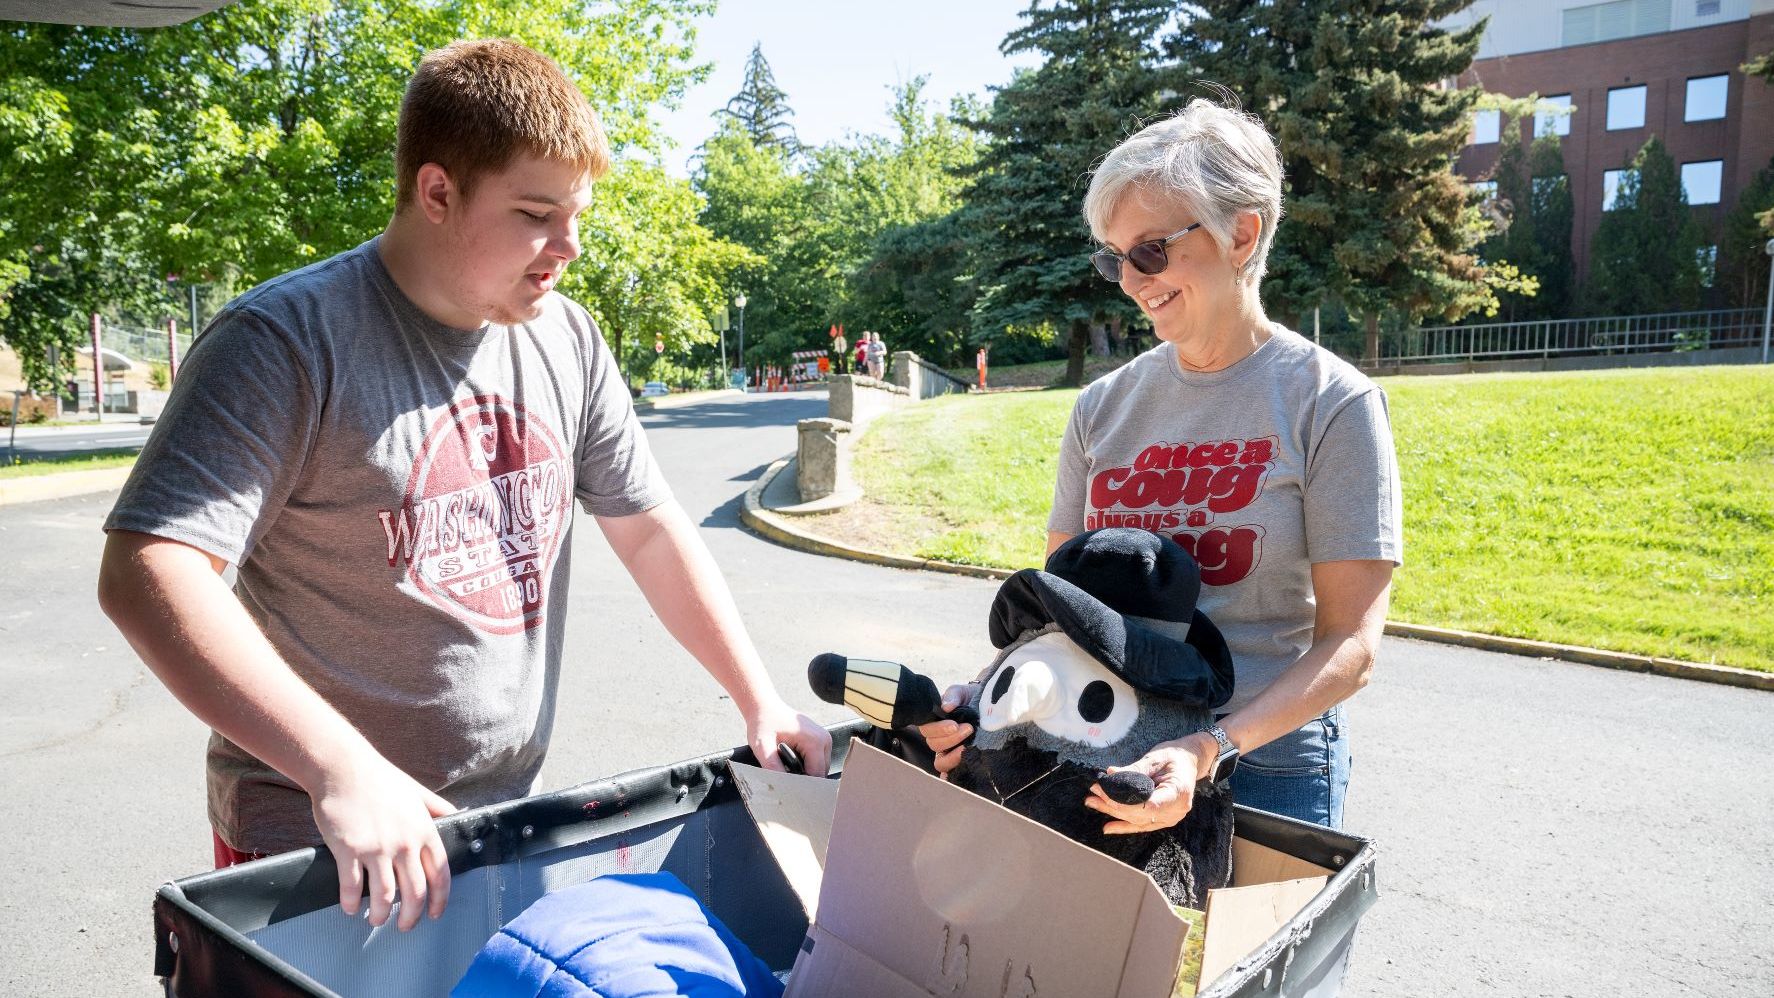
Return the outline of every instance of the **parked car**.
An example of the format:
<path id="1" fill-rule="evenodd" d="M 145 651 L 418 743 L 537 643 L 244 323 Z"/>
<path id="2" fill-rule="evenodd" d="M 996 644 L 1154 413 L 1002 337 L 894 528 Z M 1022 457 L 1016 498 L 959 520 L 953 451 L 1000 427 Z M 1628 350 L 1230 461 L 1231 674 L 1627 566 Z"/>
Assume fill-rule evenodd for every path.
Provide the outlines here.
<path id="1" fill-rule="evenodd" d="M 658 381 L 649 381 L 644 384 L 640 393 L 640 397 L 645 398 L 663 396 L 671 393 L 668 387 L 665 383 Z"/>

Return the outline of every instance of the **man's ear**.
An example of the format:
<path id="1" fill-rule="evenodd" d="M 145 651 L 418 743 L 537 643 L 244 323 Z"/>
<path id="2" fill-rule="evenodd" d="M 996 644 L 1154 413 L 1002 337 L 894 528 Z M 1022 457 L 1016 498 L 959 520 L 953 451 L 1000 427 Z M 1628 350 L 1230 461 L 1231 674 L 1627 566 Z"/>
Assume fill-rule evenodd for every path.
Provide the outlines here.
<path id="1" fill-rule="evenodd" d="M 459 210 L 462 203 L 462 194 L 445 168 L 435 162 L 426 162 L 416 173 L 414 203 L 427 220 L 440 225 L 453 210 Z"/>

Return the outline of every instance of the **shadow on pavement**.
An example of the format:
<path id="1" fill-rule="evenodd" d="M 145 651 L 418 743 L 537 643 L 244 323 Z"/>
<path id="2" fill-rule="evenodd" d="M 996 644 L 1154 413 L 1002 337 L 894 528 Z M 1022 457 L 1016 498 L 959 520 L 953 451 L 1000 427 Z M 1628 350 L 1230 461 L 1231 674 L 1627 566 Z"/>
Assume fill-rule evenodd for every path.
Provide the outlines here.
<path id="1" fill-rule="evenodd" d="M 714 509 L 698 524 L 704 528 L 716 528 L 743 529 L 741 514 L 744 504 L 744 494 L 740 493 Z"/>

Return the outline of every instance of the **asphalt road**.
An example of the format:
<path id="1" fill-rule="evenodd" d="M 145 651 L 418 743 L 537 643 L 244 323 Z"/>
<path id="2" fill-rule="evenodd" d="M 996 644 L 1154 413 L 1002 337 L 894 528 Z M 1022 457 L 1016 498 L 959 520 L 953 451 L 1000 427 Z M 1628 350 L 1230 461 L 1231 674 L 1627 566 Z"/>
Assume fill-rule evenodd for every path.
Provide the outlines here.
<path id="1" fill-rule="evenodd" d="M 1381 902 L 1365 917 L 1347 996 L 1483 995 L 1774 995 L 1774 697 L 1760 693 L 1389 639 L 1374 683 L 1350 705 L 1355 762 L 1347 825 L 1379 841 Z M 0 774 L 16 833 L 0 903 L 0 993 L 24 995 L 159 995 L 151 976 L 149 901 L 159 882 L 204 870 L 211 861 L 202 792 L 203 732 L 132 655 L 91 598 L 110 495 L 0 508 Z M 976 672 L 989 650 L 983 630 L 993 582 L 865 566 L 788 552 L 740 530 L 739 496 L 766 464 L 794 447 L 794 419 L 824 413 L 821 397 L 771 395 L 655 412 L 643 417 L 665 470 L 722 566 L 776 681 L 791 698 L 813 708 L 802 670 L 813 653 L 830 650 L 901 660 L 944 681 Z M 739 742 L 742 727 L 717 688 L 663 632 L 587 520 L 574 538 L 575 577 L 557 733 L 540 788 L 558 787 Z M 836 721 L 844 711 L 817 704 L 816 717 Z"/>
<path id="2" fill-rule="evenodd" d="M 19 427 L 15 440 L 5 428 L 0 428 L 0 455 L 4 455 L 10 440 L 21 459 L 38 460 L 109 450 L 139 450 L 146 442 L 152 427 L 134 422 L 131 416 L 131 422 L 110 425 L 100 424 L 89 427 L 53 427 L 45 428 Z"/>

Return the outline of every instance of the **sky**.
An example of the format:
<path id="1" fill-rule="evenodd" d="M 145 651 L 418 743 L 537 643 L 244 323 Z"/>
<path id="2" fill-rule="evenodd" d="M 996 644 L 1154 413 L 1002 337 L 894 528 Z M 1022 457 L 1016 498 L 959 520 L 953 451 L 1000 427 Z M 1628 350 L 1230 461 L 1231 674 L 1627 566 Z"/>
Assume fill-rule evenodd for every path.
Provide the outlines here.
<path id="1" fill-rule="evenodd" d="M 809 146 L 845 139 L 846 134 L 892 134 L 888 112 L 894 86 L 921 74 L 929 75 L 926 97 L 942 108 L 952 96 L 969 92 L 987 97 L 987 86 L 1007 84 L 1017 67 L 1037 65 L 1038 57 L 1025 53 L 1009 59 L 997 51 L 1002 39 L 1017 26 L 1026 0 L 723 0 L 714 14 L 697 22 L 697 62 L 713 64 L 707 81 L 689 91 L 680 109 L 663 114 L 664 129 L 678 144 L 666 155 L 665 166 L 681 176 L 694 151 L 716 128 L 712 113 L 723 106 L 742 86 L 745 63 L 754 42 L 760 43 L 778 86 L 786 92 L 798 137 Z"/>

